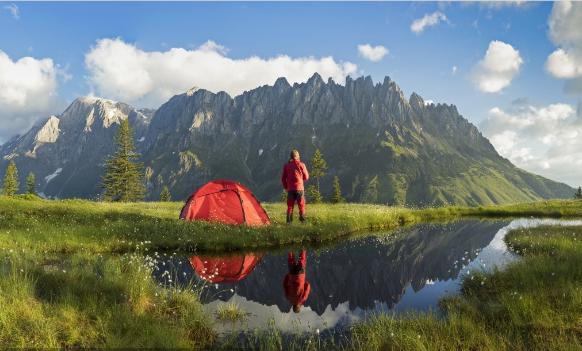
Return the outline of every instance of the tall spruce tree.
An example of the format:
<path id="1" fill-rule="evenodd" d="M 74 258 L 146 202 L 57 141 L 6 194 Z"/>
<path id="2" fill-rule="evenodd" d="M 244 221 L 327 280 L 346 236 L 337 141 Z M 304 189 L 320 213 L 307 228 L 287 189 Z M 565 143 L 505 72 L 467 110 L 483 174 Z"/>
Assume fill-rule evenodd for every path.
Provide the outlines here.
<path id="1" fill-rule="evenodd" d="M 143 169 L 143 165 L 135 161 L 140 157 L 135 151 L 133 136 L 133 132 L 130 126 L 128 119 L 124 119 L 120 124 L 116 137 L 117 151 L 106 161 L 106 172 L 102 179 L 102 185 L 105 191 L 103 197 L 105 201 L 135 202 L 143 199 L 145 192 Z"/>
<path id="2" fill-rule="evenodd" d="M 323 156 L 319 149 L 316 149 L 311 161 L 312 166 L 310 173 L 312 177 L 316 179 L 317 190 L 320 191 L 320 180 L 326 173 L 327 168 L 327 164 L 323 157 Z"/>
<path id="3" fill-rule="evenodd" d="M 332 199 L 332 203 L 338 203 L 345 202 L 345 200 L 342 195 L 341 190 L 341 188 L 338 176 L 334 176 L 332 185 L 333 191 Z"/>
<path id="4" fill-rule="evenodd" d="M 579 186 L 579 187 L 576 192 L 574 196 L 575 199 L 582 199 L 582 187 Z"/>
<path id="5" fill-rule="evenodd" d="M 164 185 L 160 194 L 160 201 L 163 202 L 170 202 L 171 200 L 171 194 L 167 186 Z"/>
<path id="6" fill-rule="evenodd" d="M 36 195 L 36 179 L 34 173 L 30 172 L 28 173 L 26 180 L 26 190 L 27 194 Z"/>
<path id="7" fill-rule="evenodd" d="M 19 185 L 18 171 L 15 163 L 12 159 L 8 166 L 4 177 L 2 190 L 2 194 L 8 196 L 12 196 L 16 195 L 19 190 L 20 183 Z"/>

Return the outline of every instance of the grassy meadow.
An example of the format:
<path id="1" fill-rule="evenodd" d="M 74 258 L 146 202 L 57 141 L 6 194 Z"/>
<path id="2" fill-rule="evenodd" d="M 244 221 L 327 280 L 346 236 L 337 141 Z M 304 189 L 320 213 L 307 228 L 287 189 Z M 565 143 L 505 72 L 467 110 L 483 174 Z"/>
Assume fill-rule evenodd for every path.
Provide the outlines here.
<path id="1" fill-rule="evenodd" d="M 258 228 L 224 225 L 217 223 L 179 221 L 178 217 L 182 204 L 177 202 L 107 203 L 82 200 L 65 200 L 53 201 L 24 196 L 17 198 L 0 197 L 0 248 L 20 249 L 60 253 L 86 252 L 97 253 L 119 253 L 143 250 L 215 252 L 269 249 L 293 245 L 320 244 L 340 240 L 362 231 L 387 231 L 406 225 L 427 221 L 444 221 L 462 217 L 582 217 L 582 201 L 562 201 L 558 200 L 514 205 L 481 207 L 451 207 L 416 209 L 363 204 L 317 204 L 308 206 L 308 220 L 306 224 L 295 223 L 291 225 L 284 224 L 285 206 L 280 203 L 264 204 L 274 225 Z"/>
<path id="2" fill-rule="evenodd" d="M 454 207 L 413 209 L 361 204 L 308 205 L 308 224 L 284 224 L 284 204 L 264 204 L 274 224 L 263 228 L 236 227 L 204 222 L 184 222 L 177 219 L 182 203 L 102 203 L 80 200 L 52 201 L 23 196 L 15 198 L 0 197 L 0 347 L 61 348 L 105 347 L 110 348 L 186 348 L 191 349 L 243 347 L 253 349 L 370 349 L 416 350 L 445 349 L 490 350 L 574 349 L 582 347 L 582 228 L 572 227 L 525 229 L 512 232 L 507 238 L 511 248 L 524 258 L 503 270 L 464 281 L 461 295 L 443 300 L 441 305 L 444 316 L 426 314 L 394 318 L 384 314 L 352 327 L 346 340 L 334 341 L 315 335 L 281 335 L 276 329 L 247 335 L 219 338 L 213 327 L 216 320 L 235 321 L 247 318 L 247 314 L 234 305 L 224 305 L 214 316 L 204 313 L 197 289 L 180 289 L 157 284 L 152 277 L 152 270 L 159 251 L 229 251 L 263 249 L 330 242 L 348 237 L 360 231 L 389 230 L 405 225 L 427 221 L 441 221 L 470 216 L 491 217 L 531 216 L 542 217 L 582 217 L 582 201 L 551 201 L 526 204 L 472 208 Z"/>

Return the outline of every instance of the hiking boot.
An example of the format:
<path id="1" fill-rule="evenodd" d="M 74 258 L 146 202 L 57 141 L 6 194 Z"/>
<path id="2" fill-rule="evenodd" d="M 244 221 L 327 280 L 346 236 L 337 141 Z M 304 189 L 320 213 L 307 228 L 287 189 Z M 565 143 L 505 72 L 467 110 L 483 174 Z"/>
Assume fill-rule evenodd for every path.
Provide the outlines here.
<path id="1" fill-rule="evenodd" d="M 305 216 L 302 214 L 301 213 L 299 218 L 300 222 L 304 223 L 306 220 Z"/>
<path id="2" fill-rule="evenodd" d="M 286 223 L 288 224 L 292 223 L 293 219 L 293 215 L 291 214 L 287 214 Z"/>

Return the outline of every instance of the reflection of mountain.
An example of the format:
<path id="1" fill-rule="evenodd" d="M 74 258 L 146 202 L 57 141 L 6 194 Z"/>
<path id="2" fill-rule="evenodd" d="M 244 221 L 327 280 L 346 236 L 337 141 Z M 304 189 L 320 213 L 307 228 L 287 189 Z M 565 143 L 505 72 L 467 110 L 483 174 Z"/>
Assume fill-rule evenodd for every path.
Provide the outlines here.
<path id="1" fill-rule="evenodd" d="M 462 266 L 461 261 L 467 262 L 476 257 L 478 251 L 487 245 L 504 223 L 494 222 L 465 221 L 446 225 L 422 225 L 403 231 L 396 240 L 385 243 L 380 239 L 372 237 L 342 245 L 325 251 L 309 254 L 307 264 L 307 280 L 312 284 L 312 291 L 306 305 L 319 314 L 323 313 L 327 306 L 334 308 L 347 301 L 351 310 L 356 308 L 367 309 L 373 308 L 378 301 L 392 307 L 400 300 L 406 287 L 410 284 L 415 291 L 422 289 L 427 281 L 447 280 L 456 278 Z M 282 283 L 287 270 L 286 255 L 266 256 L 246 278 L 234 284 L 222 284 L 208 287 L 203 299 L 207 301 L 218 298 L 225 301 L 232 296 L 231 287 L 238 295 L 265 305 L 277 305 L 281 311 L 289 311 L 291 307 L 284 297 Z M 187 273 L 185 279 L 190 279 L 194 273 L 190 266 L 184 268 Z"/>

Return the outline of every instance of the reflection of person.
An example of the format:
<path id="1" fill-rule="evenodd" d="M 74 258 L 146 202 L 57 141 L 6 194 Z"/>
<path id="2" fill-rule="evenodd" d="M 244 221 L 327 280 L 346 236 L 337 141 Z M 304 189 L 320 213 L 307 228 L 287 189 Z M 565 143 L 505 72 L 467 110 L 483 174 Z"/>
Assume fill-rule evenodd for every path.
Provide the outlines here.
<path id="1" fill-rule="evenodd" d="M 305 221 L 305 207 L 304 182 L 310 178 L 306 167 L 304 163 L 300 161 L 300 156 L 298 150 L 292 150 L 291 152 L 289 161 L 284 165 L 281 179 L 283 187 L 287 193 L 287 223 L 291 223 L 293 218 L 293 211 L 295 202 L 297 202 L 299 210 L 299 218 L 301 222 Z"/>
<path id="2" fill-rule="evenodd" d="M 288 262 L 289 272 L 284 279 L 283 285 L 286 297 L 293 306 L 293 311 L 296 313 L 300 312 L 301 307 L 306 301 L 310 293 L 311 288 L 310 283 L 306 281 L 306 276 L 305 272 L 307 255 L 306 250 L 302 250 L 299 256 L 299 259 L 296 263 L 294 252 L 288 252 Z"/>

